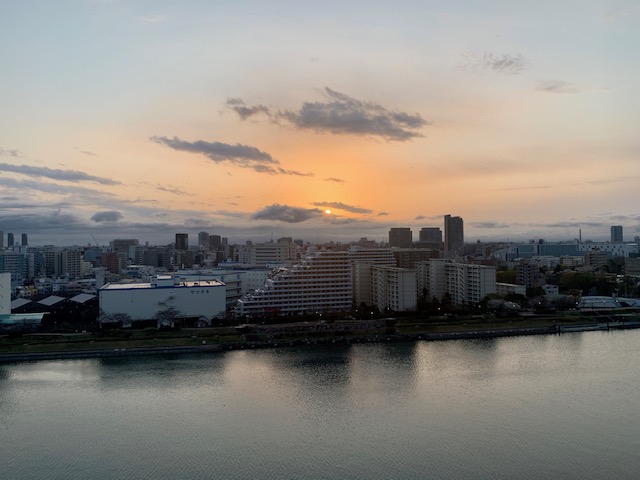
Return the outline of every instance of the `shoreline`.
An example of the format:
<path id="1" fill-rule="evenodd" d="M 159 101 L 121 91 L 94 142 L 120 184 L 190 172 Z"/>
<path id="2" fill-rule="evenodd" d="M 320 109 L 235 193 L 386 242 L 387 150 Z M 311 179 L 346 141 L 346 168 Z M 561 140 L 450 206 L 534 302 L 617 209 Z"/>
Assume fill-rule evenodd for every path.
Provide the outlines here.
<path id="1" fill-rule="evenodd" d="M 545 335 L 640 328 L 640 321 L 632 322 L 613 322 L 566 325 L 557 325 L 511 328 L 507 328 L 429 333 L 406 333 L 368 334 L 343 337 L 330 337 L 316 338 L 304 337 L 286 340 L 245 340 L 233 343 L 184 346 L 117 348 L 56 351 L 48 352 L 13 353 L 0 354 L 0 364 L 56 360 L 100 358 L 116 358 L 184 354 L 209 354 L 237 350 L 276 348 L 317 345 L 344 345 L 366 343 L 379 343 L 413 341 L 438 341 L 478 339 L 531 335 Z"/>

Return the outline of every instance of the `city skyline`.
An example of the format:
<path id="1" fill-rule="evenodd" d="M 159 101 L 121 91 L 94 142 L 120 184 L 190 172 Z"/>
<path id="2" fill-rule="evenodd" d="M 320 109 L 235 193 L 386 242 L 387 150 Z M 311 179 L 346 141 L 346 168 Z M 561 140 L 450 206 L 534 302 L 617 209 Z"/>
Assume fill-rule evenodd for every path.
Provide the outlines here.
<path id="1" fill-rule="evenodd" d="M 628 239 L 638 234 L 640 222 L 635 205 L 638 142 L 634 130 L 638 114 L 633 102 L 638 71 L 635 48 L 640 9 L 629 1 L 600 1 L 522 4 L 500 1 L 481 7 L 472 2 L 403 2 L 391 6 L 384 2 L 330 2 L 323 5 L 203 2 L 88 0 L 76 3 L 16 2 L 6 6 L 0 22 L 0 52 L 7 66 L 0 75 L 0 183 L 3 191 L 0 230 L 27 234 L 31 243 L 85 244 L 125 237 L 158 244 L 171 242 L 176 232 L 219 234 L 234 242 L 291 236 L 311 241 L 386 240 L 390 228 L 441 227 L 444 214 L 463 217 L 465 241 L 551 239 L 609 239 L 611 225 L 623 226 Z"/>

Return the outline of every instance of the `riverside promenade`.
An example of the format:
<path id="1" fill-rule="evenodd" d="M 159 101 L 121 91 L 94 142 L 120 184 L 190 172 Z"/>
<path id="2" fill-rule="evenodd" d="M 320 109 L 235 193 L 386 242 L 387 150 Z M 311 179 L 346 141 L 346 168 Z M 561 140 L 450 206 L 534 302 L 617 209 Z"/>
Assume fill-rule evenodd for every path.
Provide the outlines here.
<path id="1" fill-rule="evenodd" d="M 231 350 L 277 348 L 313 345 L 352 344 L 382 342 L 423 341 L 438 341 L 492 338 L 512 336 L 561 334 L 589 331 L 640 328 L 640 320 L 557 324 L 533 326 L 519 326 L 515 324 L 509 327 L 463 328 L 459 325 L 445 325 L 443 331 L 422 331 L 410 332 L 408 328 L 399 329 L 387 319 L 386 321 L 346 322 L 339 322 L 328 324 L 321 322 L 303 322 L 292 324 L 258 325 L 244 325 L 236 327 L 237 331 L 242 333 L 228 338 L 223 336 L 205 337 L 191 335 L 189 339 L 198 341 L 196 345 L 135 346 L 135 341 L 123 340 L 119 346 L 114 348 L 104 348 L 96 347 L 94 341 L 87 342 L 56 350 L 54 345 L 49 345 L 49 351 L 35 351 L 3 353 L 0 348 L 0 363 L 68 359 L 109 358 L 162 355 L 205 354 L 218 353 Z M 176 340 L 169 336 L 166 340 Z"/>

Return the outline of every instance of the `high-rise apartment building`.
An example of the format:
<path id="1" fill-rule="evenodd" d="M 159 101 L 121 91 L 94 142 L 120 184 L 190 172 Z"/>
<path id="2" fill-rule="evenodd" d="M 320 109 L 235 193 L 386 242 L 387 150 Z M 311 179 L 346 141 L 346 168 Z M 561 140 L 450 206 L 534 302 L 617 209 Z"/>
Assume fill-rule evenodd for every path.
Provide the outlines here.
<path id="1" fill-rule="evenodd" d="M 4 232 L 2 231 L 0 231 L 0 249 L 4 249 Z"/>
<path id="2" fill-rule="evenodd" d="M 412 233 L 410 228 L 406 227 L 399 227 L 395 228 L 391 228 L 389 232 L 389 246 L 391 247 L 408 248 L 412 247 Z"/>
<path id="3" fill-rule="evenodd" d="M 175 236 L 175 249 L 178 250 L 187 250 L 188 248 L 188 234 L 186 233 L 176 233 Z"/>
<path id="4" fill-rule="evenodd" d="M 302 263 L 289 268 L 283 267 L 274 270 L 266 282 L 264 289 L 257 290 L 242 297 L 236 307 L 236 316 L 294 315 L 351 311 L 352 304 L 352 287 L 351 268 L 346 251 L 316 251 L 303 259 Z"/>
<path id="5" fill-rule="evenodd" d="M 623 227 L 618 225 L 619 226 L 611 226 L 610 228 L 611 238 L 611 242 L 614 243 L 622 243 L 623 241 Z"/>
<path id="6" fill-rule="evenodd" d="M 442 230 L 438 227 L 422 227 L 419 233 L 419 243 L 432 244 L 437 245 L 442 244 Z"/>
<path id="7" fill-rule="evenodd" d="M 406 269 L 389 266 L 377 265 L 371 266 L 371 280 L 372 302 L 381 312 L 387 309 L 398 312 L 403 311 L 411 311 L 415 310 L 417 305 L 416 272 L 414 269 Z"/>
<path id="8" fill-rule="evenodd" d="M 11 247 L 14 246 L 14 234 L 12 233 L 8 233 L 7 236 L 7 247 Z"/>
<path id="9" fill-rule="evenodd" d="M 444 248 L 446 252 L 454 252 L 463 246 L 464 242 L 464 238 L 463 219 L 458 216 L 444 215 Z"/>
<path id="10" fill-rule="evenodd" d="M 418 263 L 417 285 L 418 295 L 426 294 L 428 299 L 436 298 L 440 300 L 445 294 L 449 295 L 453 303 L 457 305 L 470 304 L 478 304 L 488 295 L 496 292 L 496 267 L 453 262 L 446 259 L 434 259 Z"/>
<path id="11" fill-rule="evenodd" d="M 26 233 L 22 233 L 21 236 L 21 245 L 23 246 L 27 246 L 28 244 L 28 237 Z"/>

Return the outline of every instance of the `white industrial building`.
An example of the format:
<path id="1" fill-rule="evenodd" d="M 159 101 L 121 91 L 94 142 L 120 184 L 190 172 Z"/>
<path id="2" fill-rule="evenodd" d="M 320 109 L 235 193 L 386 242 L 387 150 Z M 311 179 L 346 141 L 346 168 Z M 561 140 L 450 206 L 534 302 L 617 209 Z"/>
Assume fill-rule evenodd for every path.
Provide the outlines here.
<path id="1" fill-rule="evenodd" d="M 188 281 L 169 275 L 152 277 L 151 283 L 108 283 L 99 289 L 99 303 L 103 318 L 108 319 L 119 314 L 127 315 L 131 320 L 147 320 L 154 319 L 161 312 L 173 308 L 178 318 L 198 318 L 209 324 L 213 318 L 223 318 L 225 314 L 225 301 L 226 295 L 224 283 L 214 280 Z"/>

